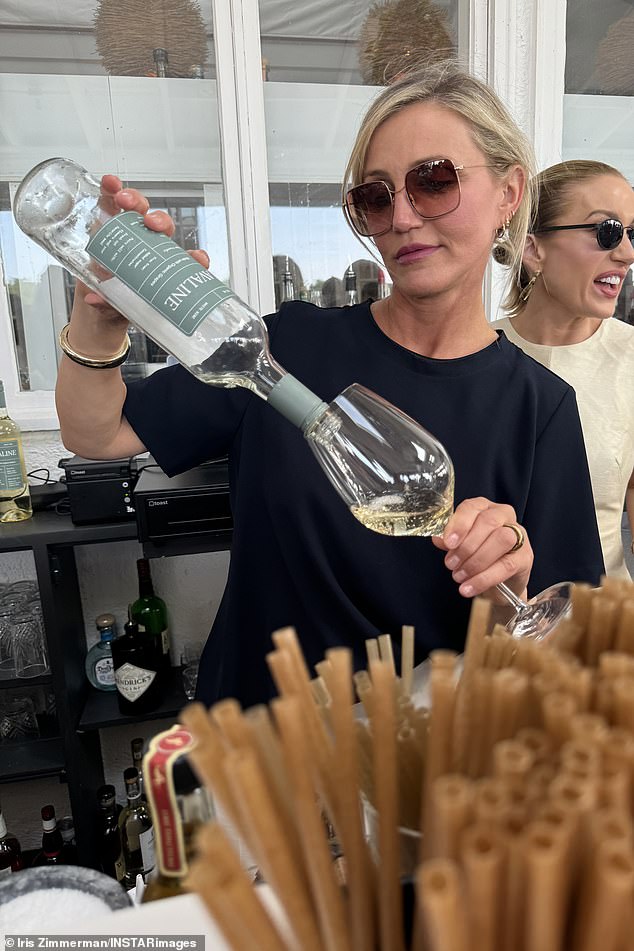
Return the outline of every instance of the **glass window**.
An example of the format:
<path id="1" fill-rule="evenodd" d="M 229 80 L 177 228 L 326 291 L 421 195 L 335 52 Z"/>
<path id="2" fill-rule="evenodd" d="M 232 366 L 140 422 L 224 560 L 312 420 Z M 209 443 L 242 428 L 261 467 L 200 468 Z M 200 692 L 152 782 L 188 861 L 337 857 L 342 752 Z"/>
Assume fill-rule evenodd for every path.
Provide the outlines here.
<path id="1" fill-rule="evenodd" d="M 393 0 L 379 5 L 372 0 L 300 0 L 292 5 L 283 0 L 259 0 L 272 240 L 276 304 L 289 297 L 304 298 L 330 307 L 350 301 L 350 292 L 360 300 L 376 296 L 380 268 L 348 227 L 341 212 L 341 178 L 359 121 L 380 87 L 427 54 L 452 55 L 467 45 L 461 30 L 466 5 L 458 0 Z"/>
<path id="2" fill-rule="evenodd" d="M 629 0 L 604 0 L 599 4 L 591 0 L 576 0 L 567 6 L 563 152 L 564 159 L 583 158 L 601 161 L 616 167 L 634 184 L 634 140 L 631 135 L 634 119 L 634 7 Z M 631 268 L 618 299 L 615 316 L 634 324 L 633 272 Z"/>
<path id="3" fill-rule="evenodd" d="M 114 171 L 128 185 L 143 189 L 154 207 L 166 208 L 176 221 L 176 240 L 186 248 L 205 247 L 213 260 L 215 273 L 226 281 L 229 276 L 227 234 L 221 168 L 218 111 L 212 31 L 211 0 L 201 0 L 200 5 L 170 0 L 171 20 L 151 15 L 158 5 L 150 0 L 128 0 L 124 6 L 105 0 L 88 0 L 75 4 L 37 0 L 27 3 L 8 0 L 0 29 L 0 108 L 3 118 L 0 134 L 0 263 L 4 272 L 5 300 L 0 301 L 0 319 L 10 321 L 20 391 L 53 390 L 59 357 L 55 338 L 69 318 L 73 289 L 72 278 L 17 229 L 11 214 L 11 199 L 23 175 L 34 165 L 53 155 L 68 155 L 97 176 Z M 133 332 L 133 351 L 123 373 L 129 377 L 145 375 L 163 363 L 167 356 L 142 334 Z"/>

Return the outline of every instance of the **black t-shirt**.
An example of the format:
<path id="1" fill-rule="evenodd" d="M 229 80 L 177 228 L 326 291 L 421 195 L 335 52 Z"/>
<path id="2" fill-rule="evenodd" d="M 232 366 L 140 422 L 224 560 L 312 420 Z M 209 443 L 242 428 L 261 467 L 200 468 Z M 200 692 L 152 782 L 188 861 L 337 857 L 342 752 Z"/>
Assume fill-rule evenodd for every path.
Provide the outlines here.
<path id="1" fill-rule="evenodd" d="M 259 398 L 244 389 L 227 390 L 203 384 L 178 365 L 129 386 L 124 412 L 132 427 L 169 476 L 216 457 L 229 454 L 234 535 L 227 587 L 203 655 L 198 683 L 199 698 L 208 703 L 233 695 L 246 706 L 267 700 L 274 692 L 264 657 L 272 649 L 271 632 L 286 625 L 295 626 L 310 666 L 323 659 L 326 649 L 344 644 L 353 648 L 357 667 L 366 667 L 365 639 L 389 632 L 399 644 L 402 624 L 415 625 L 417 663 L 437 646 L 462 650 L 471 602 L 461 597 L 440 552 L 427 538 L 385 537 L 367 530 L 353 516 L 325 476 L 301 432 Z M 564 579 L 598 584 L 603 566 L 587 464 L 574 390 L 503 337 L 477 353 L 457 359 L 435 360 L 405 350 L 379 330 L 366 303 L 348 308 L 324 309 L 293 301 L 268 320 L 272 354 L 281 365 L 328 403 L 355 381 L 388 399 L 422 424 L 443 443 L 455 463 L 455 501 L 480 496 L 515 507 L 518 521 L 526 527 L 535 555 L 530 594 Z"/>

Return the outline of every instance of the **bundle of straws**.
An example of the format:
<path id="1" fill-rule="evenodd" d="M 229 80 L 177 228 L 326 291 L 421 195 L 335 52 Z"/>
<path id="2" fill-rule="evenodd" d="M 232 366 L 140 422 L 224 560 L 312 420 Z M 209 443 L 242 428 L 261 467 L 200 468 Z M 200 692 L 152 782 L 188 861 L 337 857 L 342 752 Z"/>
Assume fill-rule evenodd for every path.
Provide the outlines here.
<path id="1" fill-rule="evenodd" d="M 490 604 L 474 601 L 461 674 L 456 655 L 446 650 L 431 653 L 430 708 L 422 711 L 410 699 L 413 631 L 404 628 L 402 669 L 397 677 L 389 639 L 370 644 L 368 670 L 353 675 L 349 650 L 332 649 L 311 678 L 292 628 L 276 632 L 268 659 L 280 696 L 269 705 L 242 711 L 235 701 L 223 701 L 208 711 L 196 703 L 183 710 L 182 719 L 198 741 L 191 761 L 254 856 L 282 911 L 281 917 L 270 915 L 219 824 L 204 828 L 190 879 L 233 948 L 296 951 L 442 951 L 630 951 L 634 938 L 634 584 L 606 580 L 601 588 L 575 587 L 572 618 L 559 626 L 552 646 L 514 640 L 499 626 L 491 632 Z M 404 928 L 399 838 L 403 823 L 422 832 L 415 876 L 415 917 L 411 938 Z M 362 820 L 362 791 L 371 802 L 377 817 L 376 849 L 369 849 Z M 335 830 L 345 859 L 345 886 L 339 880 L 326 833 L 325 814 Z M 366 712 L 366 720 L 355 718 L 353 684 Z"/>

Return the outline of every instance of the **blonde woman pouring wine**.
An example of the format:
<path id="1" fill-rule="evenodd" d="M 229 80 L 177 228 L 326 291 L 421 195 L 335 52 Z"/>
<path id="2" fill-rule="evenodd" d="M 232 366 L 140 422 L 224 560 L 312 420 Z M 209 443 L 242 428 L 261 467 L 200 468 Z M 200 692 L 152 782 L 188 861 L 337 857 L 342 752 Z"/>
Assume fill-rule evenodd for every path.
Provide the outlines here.
<path id="1" fill-rule="evenodd" d="M 355 232 L 376 245 L 395 288 L 390 299 L 325 310 L 303 302 L 289 302 L 267 320 L 273 357 L 328 403 L 354 381 L 383 396 L 425 426 L 447 449 L 455 465 L 455 510 L 440 538 L 388 537 L 366 530 L 331 488 L 298 430 L 245 390 L 223 390 L 202 384 L 177 365 L 126 388 L 111 360 L 122 347 L 126 320 L 79 285 L 66 344 L 56 395 L 65 443 L 80 455 L 127 456 L 148 448 L 169 475 L 221 454 L 229 454 L 235 536 L 226 590 L 201 662 L 197 695 L 207 703 L 232 694 L 246 706 L 265 700 L 274 693 L 265 662 L 273 629 L 295 624 L 309 665 L 321 660 L 329 646 L 351 646 L 357 666 L 365 666 L 365 639 L 383 633 L 399 634 L 402 623 L 416 625 L 417 663 L 436 647 L 463 648 L 471 598 L 504 581 L 517 595 L 531 594 L 563 579 L 598 582 L 603 566 L 574 391 L 492 330 L 482 306 L 482 282 L 494 242 L 504 239 L 521 255 L 531 209 L 525 182 L 532 169 L 531 147 L 490 88 L 452 64 L 407 75 L 379 94 L 362 123 L 345 176 L 345 211 Z M 151 213 L 146 198 L 107 175 L 102 184 L 120 208 L 140 210 L 148 227 L 172 234 L 175 226 L 164 212 Z M 104 361 L 101 371 L 81 363 L 90 358 Z"/>

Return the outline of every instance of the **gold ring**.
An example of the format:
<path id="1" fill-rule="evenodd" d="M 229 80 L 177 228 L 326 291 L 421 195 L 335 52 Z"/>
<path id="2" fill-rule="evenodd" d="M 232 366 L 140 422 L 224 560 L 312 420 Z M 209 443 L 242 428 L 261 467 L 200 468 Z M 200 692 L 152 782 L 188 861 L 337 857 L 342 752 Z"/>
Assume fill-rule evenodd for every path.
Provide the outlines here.
<path id="1" fill-rule="evenodd" d="M 513 531 L 516 537 L 515 543 L 509 551 L 509 553 L 515 552 L 521 548 L 525 541 L 525 534 L 521 527 L 517 524 L 504 523 L 503 527 L 507 527 Z"/>

